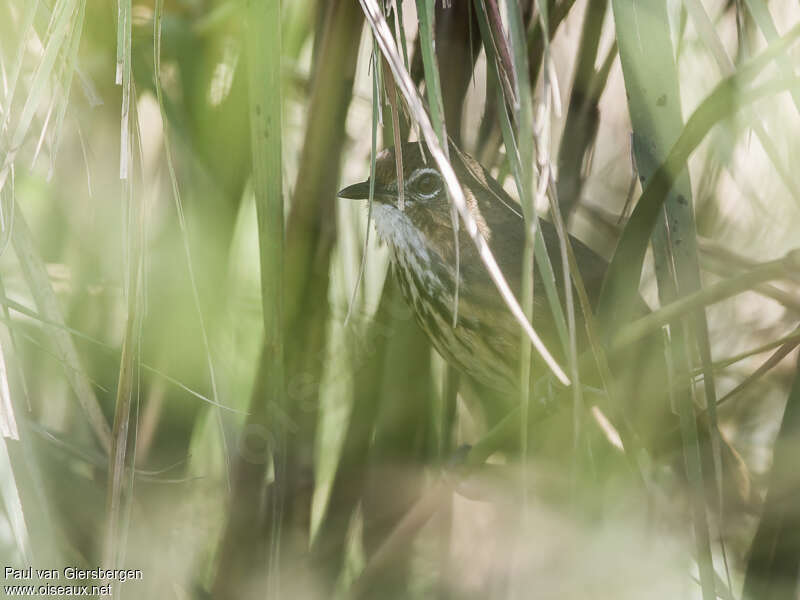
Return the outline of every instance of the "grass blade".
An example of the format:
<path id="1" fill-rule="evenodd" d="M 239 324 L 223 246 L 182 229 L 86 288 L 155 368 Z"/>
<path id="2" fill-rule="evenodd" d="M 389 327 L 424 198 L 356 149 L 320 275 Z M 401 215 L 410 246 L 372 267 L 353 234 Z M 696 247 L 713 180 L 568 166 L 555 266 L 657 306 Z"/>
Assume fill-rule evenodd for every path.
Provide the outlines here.
<path id="1" fill-rule="evenodd" d="M 0 435 L 4 438 L 18 440 L 19 436 L 8 380 L 8 375 L 6 361 L 3 352 L 2 346 L 0 343 Z"/>
<path id="2" fill-rule="evenodd" d="M 70 30 L 72 26 L 72 16 L 76 8 L 73 0 L 62 0 L 55 5 L 51 21 L 52 29 L 48 32 L 47 41 L 42 58 L 34 74 L 27 98 L 10 139 L 8 151 L 0 168 L 0 191 L 8 179 L 10 168 L 19 150 L 26 138 L 36 110 L 40 106 L 45 94 L 46 88 L 50 81 L 56 60 L 64 47 Z"/>
<path id="3" fill-rule="evenodd" d="M 766 4 L 763 0 L 743 0 L 765 38 L 768 44 L 772 44 L 780 39 L 779 34 Z M 790 61 L 788 55 L 780 54 L 776 56 L 776 62 L 781 74 L 785 77 L 791 77 L 794 73 L 794 67 Z M 791 93 L 796 109 L 800 112 L 800 91 L 794 90 Z"/>
<path id="4" fill-rule="evenodd" d="M 248 3 L 246 14 L 247 30 L 250 136 L 252 159 L 252 181 L 256 207 L 259 249 L 261 299 L 264 336 L 261 359 L 244 431 L 255 432 L 264 440 L 256 450 L 241 454 L 234 466 L 229 517 L 220 541 L 217 571 L 212 588 L 214 598 L 239 598 L 258 590 L 259 596 L 281 598 L 280 566 L 281 530 L 287 493 L 287 427 L 270 421 L 279 410 L 286 410 L 284 357 L 284 227 L 282 173 L 282 147 L 281 6 L 276 0 Z M 261 497 L 270 465 L 274 467 L 274 482 L 270 489 L 267 507 Z M 266 582 L 254 586 L 266 568 Z M 263 527 L 253 527 L 256 522 L 266 523 Z"/>
<path id="5" fill-rule="evenodd" d="M 441 85 L 434 47 L 434 0 L 417 0 L 417 10 L 419 22 L 420 47 L 422 54 L 427 96 L 434 130 L 445 155 L 449 159 L 449 147 Z M 455 291 L 453 301 L 453 327 L 458 323 L 458 312 L 460 285 L 460 256 L 458 215 L 454 204 L 451 202 L 451 221 L 454 237 L 455 259 Z M 406 70 L 408 64 L 405 60 Z"/>
<path id="6" fill-rule="evenodd" d="M 386 58 L 399 89 L 405 98 L 413 117 L 419 125 L 426 143 L 443 177 L 452 201 L 455 205 L 464 223 L 466 229 L 477 249 L 483 263 L 505 302 L 532 342 L 535 348 L 547 365 L 564 385 L 570 385 L 570 380 L 549 352 L 529 322 L 499 268 L 485 240 L 478 230 L 477 224 L 467 208 L 463 192 L 453 169 L 446 157 L 409 74 L 404 66 L 388 26 L 375 0 L 359 0 L 383 54 Z"/>
<path id="7" fill-rule="evenodd" d="M 713 126 L 761 98 L 784 91 L 798 85 L 797 79 L 776 79 L 757 86 L 747 87 L 762 71 L 766 65 L 800 38 L 800 24 L 796 26 L 739 69 L 737 73 L 719 83 L 715 89 L 698 107 L 687 121 L 669 152 L 650 178 L 621 236 L 605 278 L 597 310 L 605 336 L 625 322 L 638 293 L 638 286 L 645 253 L 653 229 L 669 190 L 691 154 L 699 145 Z"/>
<path id="8" fill-rule="evenodd" d="M 643 8 L 628 0 L 614 0 L 613 6 L 619 49 L 628 96 L 628 106 L 634 133 L 634 151 L 638 172 L 642 181 L 652 181 L 658 166 L 668 154 L 683 126 L 681 113 L 677 66 L 675 62 L 668 17 L 664 6 L 649 5 Z M 678 408 L 686 471 L 692 495 L 692 512 L 700 585 L 704 600 L 715 600 L 715 577 L 704 494 L 705 489 L 692 386 L 689 378 L 692 356 L 690 327 L 685 319 L 671 323 L 671 343 L 667 353 L 668 364 L 673 365 L 680 390 L 671 405 Z M 663 205 L 663 214 L 651 235 L 660 300 L 665 304 L 701 288 L 691 190 L 688 175 L 681 166 L 665 184 L 667 192 Z M 708 333 L 704 310 L 694 311 L 695 338 L 703 338 L 706 343 L 700 345 L 708 351 L 707 338 Z M 710 350 L 705 357 L 710 379 L 706 384 L 707 395 L 713 391 L 713 376 L 710 372 Z M 714 397 L 708 397 L 709 407 L 717 401 Z M 642 40 L 647 40 L 647 52 L 642 49 Z"/>
<path id="9" fill-rule="evenodd" d="M 540 230 L 537 225 L 534 233 L 535 237 L 534 256 L 537 265 L 541 273 L 547 299 L 555 321 L 556 328 L 563 348 L 568 348 L 568 332 L 567 323 L 556 287 L 554 271 Z M 517 142 L 506 107 L 506 102 L 499 87 L 494 86 L 497 99 L 496 103 L 506 152 L 519 194 L 523 185 L 521 163 Z M 480 0 L 476 0 L 475 5 L 481 34 L 487 54 L 488 76 L 496 81 L 500 74 L 498 70 L 494 52 L 495 42 L 491 40 L 492 35 L 488 23 L 488 17 Z M 530 218 L 539 219 L 535 212 Z"/>
<path id="10" fill-rule="evenodd" d="M 17 482 L 5 438 L 0 439 L 0 493 L 8 520 L 16 543 L 17 549 L 24 564 L 30 565 L 35 560 L 31 549 L 30 537 Z"/>
<path id="11" fill-rule="evenodd" d="M 380 99 L 380 90 L 377 63 L 379 56 L 377 45 L 373 41 L 373 51 L 372 55 L 373 65 L 372 113 L 371 134 L 370 169 L 370 182 L 368 203 L 367 224 L 365 239 L 362 252 L 362 257 L 355 285 L 351 295 L 350 301 L 344 323 L 345 325 L 349 323 L 359 286 L 364 276 L 370 233 L 374 196 L 378 122 Z"/>
<path id="12" fill-rule="evenodd" d="M 154 84 L 164 131 L 163 137 L 165 153 L 173 198 L 176 210 L 190 283 L 194 307 L 198 317 L 206 358 L 210 381 L 212 396 L 210 403 L 216 407 L 216 420 L 222 446 L 227 486 L 230 491 L 230 464 L 228 446 L 220 409 L 226 408 L 219 399 L 216 375 L 205 319 L 202 311 L 189 240 L 189 234 L 184 213 L 180 190 L 175 169 L 166 113 L 160 80 L 161 66 L 161 26 L 163 11 L 163 0 L 156 0 L 154 11 Z"/>
<path id="13" fill-rule="evenodd" d="M 87 417 L 88 422 L 103 449 L 108 452 L 111 445 L 111 431 L 93 390 L 89 379 L 80 363 L 74 343 L 70 336 L 63 328 L 64 322 L 59 303 L 51 284 L 43 262 L 36 251 L 31 234 L 18 206 L 15 209 L 15 221 L 12 238 L 14 249 L 40 314 L 48 320 L 59 324 L 60 328 L 52 328 L 51 339 L 58 354 L 66 365 L 65 372 L 67 379 Z"/>
<path id="14" fill-rule="evenodd" d="M 735 68 L 715 30 L 713 25 L 700 0 L 687 0 L 686 7 L 695 25 L 709 49 L 723 75 L 727 77 L 735 74 Z M 760 117 L 751 110 L 744 112 L 752 123 L 753 129 L 779 176 L 786 187 L 792 194 L 794 198 L 800 201 L 800 188 L 781 158 L 780 153 L 772 137 L 768 134 Z M 776 35 L 769 40 L 774 41 Z"/>
<path id="15" fill-rule="evenodd" d="M 104 545 L 104 566 L 113 569 L 120 565 L 124 555 L 132 505 L 136 433 L 130 434 L 131 420 L 136 428 L 138 409 L 138 396 L 140 388 L 141 340 L 141 331 L 144 309 L 144 276 L 145 225 L 143 204 L 134 193 L 132 177 L 122 181 L 123 201 L 127 209 L 128 261 L 126 277 L 127 303 L 127 313 L 121 353 L 109 463 L 108 485 L 106 501 L 107 526 Z M 135 109 L 127 114 L 128 118 L 138 119 Z M 128 159 L 133 160 L 130 153 Z"/>
<path id="16" fill-rule="evenodd" d="M 797 465 L 797 440 L 800 433 L 800 361 L 795 368 L 793 384 L 790 391 L 773 451 L 772 467 L 769 476 L 769 486 L 758 528 L 750 548 L 742 597 L 748 600 L 759 600 L 763 598 L 790 599 L 796 595 L 796 579 L 800 558 L 800 547 L 797 542 L 796 533 L 800 524 L 795 500 L 798 482 Z"/>
<path id="17" fill-rule="evenodd" d="M 117 41 L 116 83 L 122 86 L 122 98 L 120 128 L 120 179 L 127 179 L 131 148 L 129 127 L 130 123 L 131 81 L 131 34 L 132 28 L 131 15 L 132 9 L 131 0 L 118 0 Z"/>

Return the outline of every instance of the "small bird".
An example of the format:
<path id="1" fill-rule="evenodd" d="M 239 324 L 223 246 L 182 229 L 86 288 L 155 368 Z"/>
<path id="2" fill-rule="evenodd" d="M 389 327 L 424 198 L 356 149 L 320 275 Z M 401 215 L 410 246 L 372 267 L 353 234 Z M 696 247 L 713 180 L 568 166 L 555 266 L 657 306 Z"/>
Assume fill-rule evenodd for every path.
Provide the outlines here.
<path id="1" fill-rule="evenodd" d="M 404 209 L 399 208 L 394 149 L 386 149 L 376 157 L 373 217 L 378 237 L 390 247 L 393 268 L 403 294 L 418 322 L 436 349 L 449 363 L 481 384 L 516 398 L 519 387 L 519 353 L 521 329 L 502 299 L 464 228 L 459 228 L 458 263 L 448 195 L 442 178 L 428 152 L 415 142 L 402 146 L 404 190 Z M 520 298 L 525 229 L 520 208 L 480 164 L 450 144 L 450 158 L 464 192 L 468 208 L 515 295 Z M 534 270 L 534 306 L 532 324 L 549 350 L 563 362 L 564 355 L 538 268 Z M 569 238 L 591 302 L 597 302 L 607 263 L 603 258 L 573 236 Z M 553 223 L 540 218 L 540 227 L 555 275 L 556 286 L 563 300 L 564 287 L 558 237 Z M 366 180 L 339 191 L 340 198 L 368 199 L 370 182 Z M 454 319 L 455 276 L 459 277 L 457 319 Z M 577 332 L 583 332 L 580 310 L 576 310 Z"/>
<path id="2" fill-rule="evenodd" d="M 404 202 L 401 210 L 394 148 L 385 149 L 376 157 L 373 216 L 378 238 L 389 246 L 393 269 L 403 295 L 434 347 L 446 361 L 492 394 L 492 402 L 502 401 L 501 413 L 519 399 L 519 364 L 522 331 L 501 297 L 464 228 L 459 228 L 458 263 L 448 195 L 442 178 L 429 152 L 416 142 L 402 145 Z M 462 187 L 469 210 L 515 295 L 520 296 L 525 229 L 520 207 L 478 162 L 450 143 L 449 158 Z M 665 433 L 676 432 L 677 417 L 670 412 L 664 348 L 660 334 L 642 341 L 611 364 L 625 382 L 625 407 L 616 407 L 637 425 L 637 436 L 660 447 Z M 564 355 L 539 270 L 534 268 L 533 326 L 550 352 L 564 365 Z M 606 260 L 572 235 L 569 239 L 593 310 L 596 305 L 608 264 Z M 540 218 L 539 223 L 555 276 L 555 284 L 563 304 L 565 286 L 557 232 L 553 224 Z M 723 439 L 723 470 L 729 473 L 738 497 L 748 498 L 750 489 L 746 469 L 735 450 Z M 370 180 L 341 189 L 340 198 L 363 200 L 369 198 Z M 586 347 L 583 318 L 579 307 L 575 311 L 579 352 Z M 643 317 L 650 310 L 641 298 L 631 318 Z M 458 318 L 454 320 L 455 277 L 459 277 Z M 666 444 L 673 449 L 680 448 L 680 437 Z M 711 470 L 710 452 L 704 452 L 704 462 Z M 597 373 L 589 373 L 587 379 L 596 381 Z"/>

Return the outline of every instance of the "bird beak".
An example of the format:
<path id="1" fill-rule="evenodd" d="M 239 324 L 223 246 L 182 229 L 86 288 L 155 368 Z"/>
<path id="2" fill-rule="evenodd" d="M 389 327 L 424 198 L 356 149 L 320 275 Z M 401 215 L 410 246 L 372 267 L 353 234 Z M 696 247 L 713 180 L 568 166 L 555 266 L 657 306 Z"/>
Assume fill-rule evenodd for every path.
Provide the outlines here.
<path id="1" fill-rule="evenodd" d="M 370 181 L 366 180 L 346 187 L 338 192 L 337 196 L 340 198 L 356 200 L 369 200 Z M 374 201 L 381 203 L 394 203 L 396 199 L 396 191 L 391 187 L 386 186 L 376 182 L 374 193 Z"/>
<path id="2" fill-rule="evenodd" d="M 369 193 L 370 183 L 369 180 L 357 183 L 344 188 L 338 192 L 337 197 L 345 199 L 364 200 L 369 198 Z M 377 195 L 377 189 L 376 191 L 376 197 Z"/>

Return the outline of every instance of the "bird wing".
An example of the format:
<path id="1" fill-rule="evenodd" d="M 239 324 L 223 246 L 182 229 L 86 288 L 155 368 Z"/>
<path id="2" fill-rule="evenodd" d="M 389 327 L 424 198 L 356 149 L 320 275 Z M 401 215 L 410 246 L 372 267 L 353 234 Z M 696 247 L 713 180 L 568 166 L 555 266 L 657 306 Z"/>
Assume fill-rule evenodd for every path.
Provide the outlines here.
<path id="1" fill-rule="evenodd" d="M 475 198 L 481 215 L 486 221 L 488 231 L 493 232 L 489 240 L 489 246 L 501 270 L 517 297 L 521 292 L 521 279 L 525 236 L 524 223 L 519 205 L 509 196 L 498 182 L 478 163 L 463 153 L 456 151 L 457 163 L 460 179 L 470 195 Z M 608 265 L 607 261 L 578 239 L 570 235 L 569 239 L 591 304 L 595 307 Z M 559 239 L 554 225 L 541 217 L 539 221 L 542 234 L 553 269 L 557 288 L 563 297 L 563 274 Z M 477 284 L 481 279 L 488 280 L 488 276 L 480 261 L 468 261 L 477 267 L 478 272 L 464 274 L 465 281 Z M 543 284 L 538 268 L 534 268 L 534 288 Z M 493 285 L 489 280 L 485 283 Z"/>

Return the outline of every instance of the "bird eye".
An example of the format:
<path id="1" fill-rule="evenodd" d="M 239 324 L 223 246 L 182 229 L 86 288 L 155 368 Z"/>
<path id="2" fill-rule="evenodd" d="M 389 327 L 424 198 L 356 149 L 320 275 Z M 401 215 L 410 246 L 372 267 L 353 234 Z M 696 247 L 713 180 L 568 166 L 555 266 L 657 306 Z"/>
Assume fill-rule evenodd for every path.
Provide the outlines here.
<path id="1" fill-rule="evenodd" d="M 413 187 L 415 192 L 421 196 L 426 197 L 430 197 L 434 195 L 439 191 L 440 185 L 440 180 L 438 175 L 432 172 L 427 172 L 418 177 L 414 182 Z"/>

